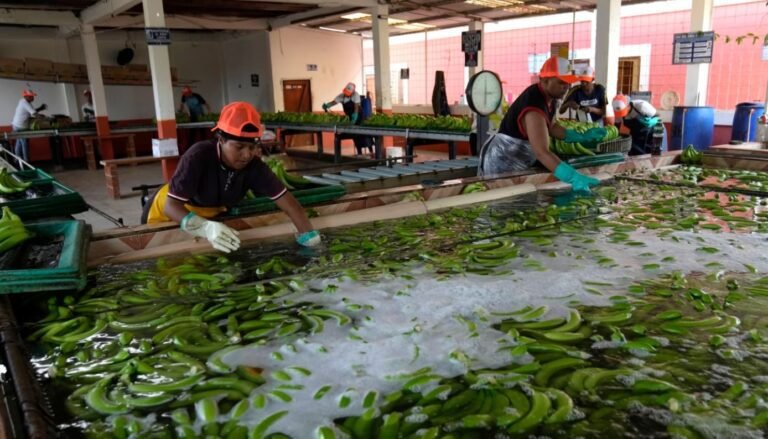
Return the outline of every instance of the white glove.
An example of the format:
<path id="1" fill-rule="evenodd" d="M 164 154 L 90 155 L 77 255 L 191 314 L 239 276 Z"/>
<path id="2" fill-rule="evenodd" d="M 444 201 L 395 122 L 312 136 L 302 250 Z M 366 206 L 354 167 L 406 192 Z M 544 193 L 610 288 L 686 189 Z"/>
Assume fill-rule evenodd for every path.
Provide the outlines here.
<path id="1" fill-rule="evenodd" d="M 184 217 L 181 223 L 181 229 L 190 234 L 207 239 L 215 249 L 227 253 L 238 249 L 240 245 L 239 233 L 235 230 L 219 222 L 211 221 L 205 219 L 197 215 L 193 212 L 190 213 Z"/>

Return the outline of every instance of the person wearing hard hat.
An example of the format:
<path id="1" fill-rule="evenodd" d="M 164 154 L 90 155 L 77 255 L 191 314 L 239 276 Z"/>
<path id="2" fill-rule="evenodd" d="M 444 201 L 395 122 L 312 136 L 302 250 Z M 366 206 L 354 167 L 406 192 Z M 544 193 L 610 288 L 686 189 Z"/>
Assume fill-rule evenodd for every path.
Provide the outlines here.
<path id="1" fill-rule="evenodd" d="M 550 137 L 578 143 L 593 143 L 604 138 L 606 133 L 604 128 L 593 128 L 580 133 L 557 124 L 555 120 L 555 101 L 563 97 L 571 84 L 579 80 L 574 74 L 567 59 L 552 56 L 546 61 L 540 71 L 540 81 L 526 88 L 512 104 L 502 121 L 499 131 L 482 146 L 479 159 L 478 176 L 491 176 L 509 172 L 526 170 L 538 162 L 551 171 L 556 178 L 571 185 L 574 191 L 590 192 L 589 187 L 598 184 L 598 180 L 581 174 L 549 150 Z"/>
<path id="2" fill-rule="evenodd" d="M 193 92 L 189 86 L 182 87 L 182 95 L 178 110 L 180 112 L 186 112 L 189 116 L 189 122 L 198 122 L 202 116 L 210 112 L 210 108 L 205 100 L 200 94 Z M 207 137 L 205 129 L 197 129 L 193 128 L 189 130 L 188 145 L 191 145 L 198 141 L 203 140 Z"/>
<path id="3" fill-rule="evenodd" d="M 263 129 L 259 114 L 253 106 L 245 102 L 233 102 L 223 108 L 216 126 L 212 129 L 216 138 L 195 143 L 181 158 L 174 174 L 169 183 L 161 187 L 145 204 L 141 220 L 147 224 L 169 221 L 179 222 L 183 231 L 207 239 L 215 249 L 225 252 L 237 250 L 240 245 L 238 232 L 220 222 L 210 220 L 240 202 L 248 191 L 269 197 L 292 221 L 298 232 L 296 239 L 301 246 L 313 247 L 321 244 L 321 236 L 312 226 L 297 200 L 258 157 L 260 150 L 259 144 Z"/>
<path id="4" fill-rule="evenodd" d="M 87 89 L 82 93 L 86 100 L 86 102 L 82 105 L 81 110 L 83 117 L 84 122 L 95 122 L 95 111 L 93 107 L 92 92 Z"/>
<path id="5" fill-rule="evenodd" d="M 349 82 L 333 100 L 322 104 L 322 109 L 327 112 L 331 108 L 337 104 L 342 104 L 344 114 L 349 117 L 350 121 L 353 125 L 361 125 L 364 119 L 361 103 L 362 102 L 360 94 L 356 90 L 355 83 Z M 358 155 L 362 155 L 362 149 L 367 148 L 372 153 L 372 144 L 370 136 L 354 135 L 353 139 Z"/>
<path id="6" fill-rule="evenodd" d="M 31 90 L 25 88 L 22 92 L 22 96 L 17 105 L 12 123 L 12 131 L 15 132 L 25 130 L 29 128 L 29 118 L 36 115 L 47 108 L 47 104 L 43 104 L 36 108 L 31 105 L 37 95 Z M 29 148 L 27 139 L 21 137 L 16 139 L 14 150 L 14 154 L 29 164 Z"/>
<path id="7" fill-rule="evenodd" d="M 576 74 L 580 82 L 580 84 L 572 88 L 566 95 L 558 113 L 562 114 L 567 110 L 572 110 L 576 113 L 574 119 L 584 122 L 591 122 L 603 124 L 607 103 L 606 91 L 603 85 L 594 83 L 594 69 L 590 66 L 583 66 Z"/>
<path id="8" fill-rule="evenodd" d="M 632 99 L 620 93 L 612 101 L 612 106 L 614 113 L 616 126 L 621 128 L 622 124 L 628 128 L 632 139 L 632 147 L 628 155 L 640 155 L 667 150 L 666 130 L 658 115 L 654 106 L 645 100 Z"/>

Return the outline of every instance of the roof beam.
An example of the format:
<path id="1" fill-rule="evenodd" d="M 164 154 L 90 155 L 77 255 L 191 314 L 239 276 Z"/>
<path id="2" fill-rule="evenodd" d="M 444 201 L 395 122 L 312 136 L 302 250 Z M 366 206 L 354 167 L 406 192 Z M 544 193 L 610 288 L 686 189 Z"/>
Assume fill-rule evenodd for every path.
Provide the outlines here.
<path id="1" fill-rule="evenodd" d="M 274 19 L 269 19 L 270 30 L 297 24 L 308 21 L 325 18 L 332 16 L 342 15 L 360 9 L 358 8 L 351 8 L 344 6 L 346 7 L 324 8 L 311 10 L 287 15 Z"/>
<path id="2" fill-rule="evenodd" d="M 83 23 L 88 24 L 92 24 L 106 18 L 118 16 L 120 14 L 137 5 L 141 4 L 141 0 L 100 0 L 99 2 L 81 11 L 80 16 Z"/>
<path id="3" fill-rule="evenodd" d="M 301 4 L 312 5 L 319 8 L 342 7 L 347 7 L 364 8 L 373 7 L 378 5 L 378 0 L 330 0 L 326 1 L 314 0 L 279 0 L 280 3 Z M 262 0 L 244 0 L 246 1 L 263 2 Z"/>
<path id="4" fill-rule="evenodd" d="M 21 25 L 52 26 L 77 26 L 81 23 L 72 11 L 56 11 L 24 9 L 0 9 L 0 24 Z"/>
<path id="5" fill-rule="evenodd" d="M 245 30 L 249 31 L 260 30 L 269 30 L 269 22 L 265 19 L 245 19 L 238 17 L 207 17 L 176 15 L 165 15 L 166 27 L 171 29 L 184 30 Z M 99 22 L 98 27 L 129 28 L 145 28 L 145 23 L 142 16 L 134 16 L 122 15 Z"/>

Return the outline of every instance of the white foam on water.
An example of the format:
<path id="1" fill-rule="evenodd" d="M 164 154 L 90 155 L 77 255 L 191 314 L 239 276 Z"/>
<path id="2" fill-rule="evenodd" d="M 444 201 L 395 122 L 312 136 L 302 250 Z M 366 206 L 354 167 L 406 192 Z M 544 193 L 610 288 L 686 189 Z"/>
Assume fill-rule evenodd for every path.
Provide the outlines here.
<path id="1" fill-rule="evenodd" d="M 375 284 L 323 279 L 312 279 L 309 286 L 320 287 L 331 283 L 339 286 L 335 293 L 293 294 L 289 300 L 313 302 L 345 313 L 355 319 L 352 325 L 340 327 L 332 320 L 326 320 L 324 332 L 294 341 L 296 352 L 281 347 L 283 341 L 245 347 L 226 354 L 223 360 L 233 366 L 242 364 L 263 368 L 267 383 L 254 391 L 266 394 L 286 383 L 271 378 L 269 372 L 291 366 L 302 366 L 312 371 L 311 377 L 293 373 L 291 384 L 304 385 L 302 390 L 285 390 L 294 400 L 286 403 L 271 398 L 264 409 L 251 409 L 242 417 L 243 423 L 253 425 L 278 410 L 289 410 L 288 414 L 271 428 L 270 432 L 279 431 L 296 438 L 309 437 L 318 425 L 331 425 L 334 418 L 359 415 L 365 410 L 361 404 L 365 394 L 373 389 L 379 393 L 378 404 L 388 394 L 400 389 L 411 377 L 397 377 L 430 367 L 429 373 L 449 377 L 466 373 L 466 365 L 455 358 L 468 357 L 472 369 L 501 367 L 515 361 L 531 361 L 528 355 L 513 359 L 507 350 L 498 349 L 512 344 L 506 335 L 490 327 L 504 318 L 490 313 L 512 311 L 528 306 L 549 306 L 549 312 L 543 318 L 568 317 L 568 301 L 575 300 L 585 305 L 607 306 L 609 296 L 626 294 L 628 286 L 639 280 L 653 278 L 670 271 L 709 271 L 703 266 L 713 261 L 722 264 L 722 270 L 743 271 L 746 262 L 762 272 L 768 272 L 768 258 L 764 253 L 765 237 L 758 235 L 677 232 L 662 238 L 649 231 L 630 232 L 631 239 L 645 243 L 644 248 L 610 243 L 602 233 L 555 236 L 552 245 L 538 247 L 529 240 L 518 240 L 524 257 L 511 260 L 507 266 L 513 272 L 503 276 L 455 276 L 442 282 L 419 273 L 414 279 L 390 278 Z M 313 399 L 314 393 L 325 384 L 333 388 L 319 401 Z M 369 305 L 373 308 L 353 312 L 345 308 L 349 303 Z M 596 262 L 601 256 L 613 259 L 618 266 L 607 267 Z M 351 396 L 352 402 L 345 409 L 338 406 L 341 395 Z M 643 270 L 642 266 L 650 262 L 661 263 L 661 269 Z M 539 261 L 546 270 L 540 271 L 525 262 L 531 259 Z M 426 393 L 437 385 L 437 379 L 422 386 Z M 279 349 L 285 359 L 278 361 L 269 354 Z M 704 246 L 722 249 L 714 254 L 701 251 Z M 578 243 L 573 239 L 594 238 L 595 243 Z M 612 286 L 587 286 L 584 282 L 608 283 Z M 674 255 L 675 261 L 662 263 L 660 259 Z M 640 255 L 651 251 L 654 257 Z M 601 293 L 588 292 L 586 286 Z"/>

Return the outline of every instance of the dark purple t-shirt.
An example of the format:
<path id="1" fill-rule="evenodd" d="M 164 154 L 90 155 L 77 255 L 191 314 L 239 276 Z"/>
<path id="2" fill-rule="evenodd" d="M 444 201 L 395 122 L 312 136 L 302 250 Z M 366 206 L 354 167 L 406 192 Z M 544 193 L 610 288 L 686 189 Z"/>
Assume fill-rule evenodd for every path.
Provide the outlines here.
<path id="1" fill-rule="evenodd" d="M 242 200 L 249 189 L 257 195 L 263 195 L 273 200 L 280 198 L 286 191 L 285 187 L 270 170 L 268 166 L 259 159 L 255 159 L 244 169 L 237 171 L 225 167 L 219 158 L 216 141 L 206 140 L 194 144 L 181 158 L 177 168 L 169 184 L 169 196 L 192 205 L 202 207 L 212 207 L 223 206 L 228 208 L 237 204 Z"/>

